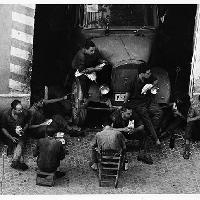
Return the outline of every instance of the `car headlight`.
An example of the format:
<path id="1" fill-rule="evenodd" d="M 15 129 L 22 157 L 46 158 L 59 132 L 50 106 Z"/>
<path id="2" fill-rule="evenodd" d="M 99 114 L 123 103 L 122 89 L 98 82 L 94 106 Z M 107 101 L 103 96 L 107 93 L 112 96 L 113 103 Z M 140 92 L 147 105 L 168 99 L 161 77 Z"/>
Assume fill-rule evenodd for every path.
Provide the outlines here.
<path id="1" fill-rule="evenodd" d="M 104 95 L 108 94 L 110 90 L 108 86 L 106 85 L 102 85 L 102 87 L 101 85 L 99 89 L 101 94 Z"/>

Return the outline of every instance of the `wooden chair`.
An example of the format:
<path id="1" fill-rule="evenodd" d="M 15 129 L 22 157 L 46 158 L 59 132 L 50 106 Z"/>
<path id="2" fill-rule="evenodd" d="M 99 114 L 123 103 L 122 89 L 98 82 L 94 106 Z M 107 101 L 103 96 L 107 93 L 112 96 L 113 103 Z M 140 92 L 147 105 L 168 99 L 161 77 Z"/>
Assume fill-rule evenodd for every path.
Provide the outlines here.
<path id="1" fill-rule="evenodd" d="M 99 186 L 102 187 L 102 184 L 105 183 L 109 183 L 114 181 L 115 189 L 116 187 L 117 189 L 119 176 L 124 163 L 124 156 L 122 150 L 120 151 L 109 150 L 103 151 L 101 148 L 99 155 L 98 169 L 99 171 Z"/>

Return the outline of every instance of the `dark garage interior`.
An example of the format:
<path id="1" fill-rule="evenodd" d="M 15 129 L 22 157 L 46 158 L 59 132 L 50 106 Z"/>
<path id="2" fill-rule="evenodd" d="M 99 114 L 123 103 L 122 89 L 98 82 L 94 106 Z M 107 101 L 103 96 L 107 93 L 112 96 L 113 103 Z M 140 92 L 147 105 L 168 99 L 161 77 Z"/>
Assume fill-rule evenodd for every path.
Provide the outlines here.
<path id="1" fill-rule="evenodd" d="M 33 65 L 31 87 L 32 94 L 44 93 L 44 85 L 51 86 L 51 85 L 58 86 L 64 88 L 66 79 L 70 72 L 71 62 L 74 55 L 79 47 L 77 42 L 79 38 L 78 36 L 77 19 L 76 20 L 77 5 L 44 5 L 40 4 L 36 6 L 35 23 L 34 42 Z"/>
<path id="2" fill-rule="evenodd" d="M 164 68 L 168 71 L 171 81 L 172 95 L 177 92 L 182 93 L 188 93 L 191 64 L 193 51 L 193 36 L 194 30 L 196 9 L 196 5 L 158 5 L 159 9 L 160 17 L 166 12 L 164 23 L 160 24 L 158 31 L 157 40 L 158 41 L 154 43 L 157 45 L 157 52 L 154 54 L 156 58 L 157 65 L 158 65 Z"/>

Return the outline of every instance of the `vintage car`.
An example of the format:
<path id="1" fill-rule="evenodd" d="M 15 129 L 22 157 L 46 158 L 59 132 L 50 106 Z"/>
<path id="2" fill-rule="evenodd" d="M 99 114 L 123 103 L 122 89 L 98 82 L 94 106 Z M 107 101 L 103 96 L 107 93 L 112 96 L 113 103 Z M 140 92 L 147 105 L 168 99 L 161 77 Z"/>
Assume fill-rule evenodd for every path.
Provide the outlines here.
<path id="1" fill-rule="evenodd" d="M 105 76 L 105 83 L 98 84 L 94 82 L 90 88 L 87 104 L 82 105 L 82 90 L 78 78 L 75 78 L 72 89 L 72 100 L 73 104 L 72 109 L 72 115 L 75 123 L 80 126 L 84 124 L 89 109 L 90 110 L 108 110 L 112 111 L 123 104 L 124 99 L 127 88 L 131 81 L 133 81 L 137 75 L 138 69 L 144 62 L 148 63 L 152 52 L 152 47 L 155 37 L 158 21 L 156 13 L 156 6 L 152 5 L 129 5 L 121 5 L 124 8 L 118 9 L 119 5 L 109 5 L 109 16 L 106 16 L 107 21 L 105 27 L 91 26 L 88 22 L 83 28 L 82 32 L 85 38 L 91 38 L 100 52 L 104 59 L 108 61 L 109 65 L 105 66 L 107 69 L 104 70 Z M 163 69 L 153 66 L 152 71 L 154 75 L 158 78 L 158 85 L 159 89 L 156 95 L 157 102 L 161 105 L 169 103 L 170 93 L 170 83 L 167 72 Z M 123 21 L 123 26 L 117 18 L 122 19 L 122 15 L 128 17 L 129 22 Z M 135 11 L 137 9 L 137 18 L 133 16 L 132 20 L 130 20 L 131 13 Z M 86 16 L 86 19 L 92 19 L 92 16 Z M 94 15 L 95 12 L 88 12 L 88 14 Z M 105 10 L 108 10 L 107 6 Z"/>

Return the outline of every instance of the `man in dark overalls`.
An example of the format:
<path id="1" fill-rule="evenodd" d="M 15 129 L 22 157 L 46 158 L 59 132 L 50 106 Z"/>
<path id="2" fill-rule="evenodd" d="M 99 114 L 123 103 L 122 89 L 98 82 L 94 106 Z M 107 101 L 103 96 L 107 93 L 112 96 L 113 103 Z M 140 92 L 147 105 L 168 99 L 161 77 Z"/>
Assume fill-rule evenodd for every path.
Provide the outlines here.
<path id="1" fill-rule="evenodd" d="M 126 104 L 126 103 L 130 104 L 131 108 L 138 114 L 144 125 L 146 130 L 148 131 L 155 141 L 156 145 L 160 146 L 161 144 L 159 139 L 157 135 L 157 131 L 159 130 L 159 126 L 162 112 L 155 100 L 154 96 L 152 95 L 153 91 L 152 91 L 155 87 L 157 83 L 157 79 L 153 76 L 149 67 L 147 64 L 143 64 L 139 67 L 138 71 L 138 75 L 129 87 L 125 97 L 124 103 Z"/>
<path id="2" fill-rule="evenodd" d="M 139 161 L 141 161 L 147 164 L 153 164 L 153 161 L 150 155 L 147 154 L 147 135 L 145 129 L 144 131 L 144 126 L 136 113 L 132 112 L 132 109 L 127 106 L 115 111 L 111 114 L 111 119 L 113 123 L 112 126 L 115 129 L 121 131 L 127 140 L 135 140 L 135 139 L 139 140 L 139 151 L 137 159 Z M 132 122 L 132 124 L 129 123 Z"/>
<path id="3" fill-rule="evenodd" d="M 90 40 L 86 40 L 84 47 L 78 51 L 74 58 L 72 62 L 72 67 L 75 71 L 76 70 L 75 76 L 78 77 L 80 82 L 83 94 L 83 98 L 88 98 L 88 92 L 91 85 L 92 81 L 96 81 L 96 72 L 98 72 L 102 70 L 104 65 L 103 63 L 106 63 L 106 61 L 102 59 L 102 58 L 94 43 L 91 41 Z"/>

